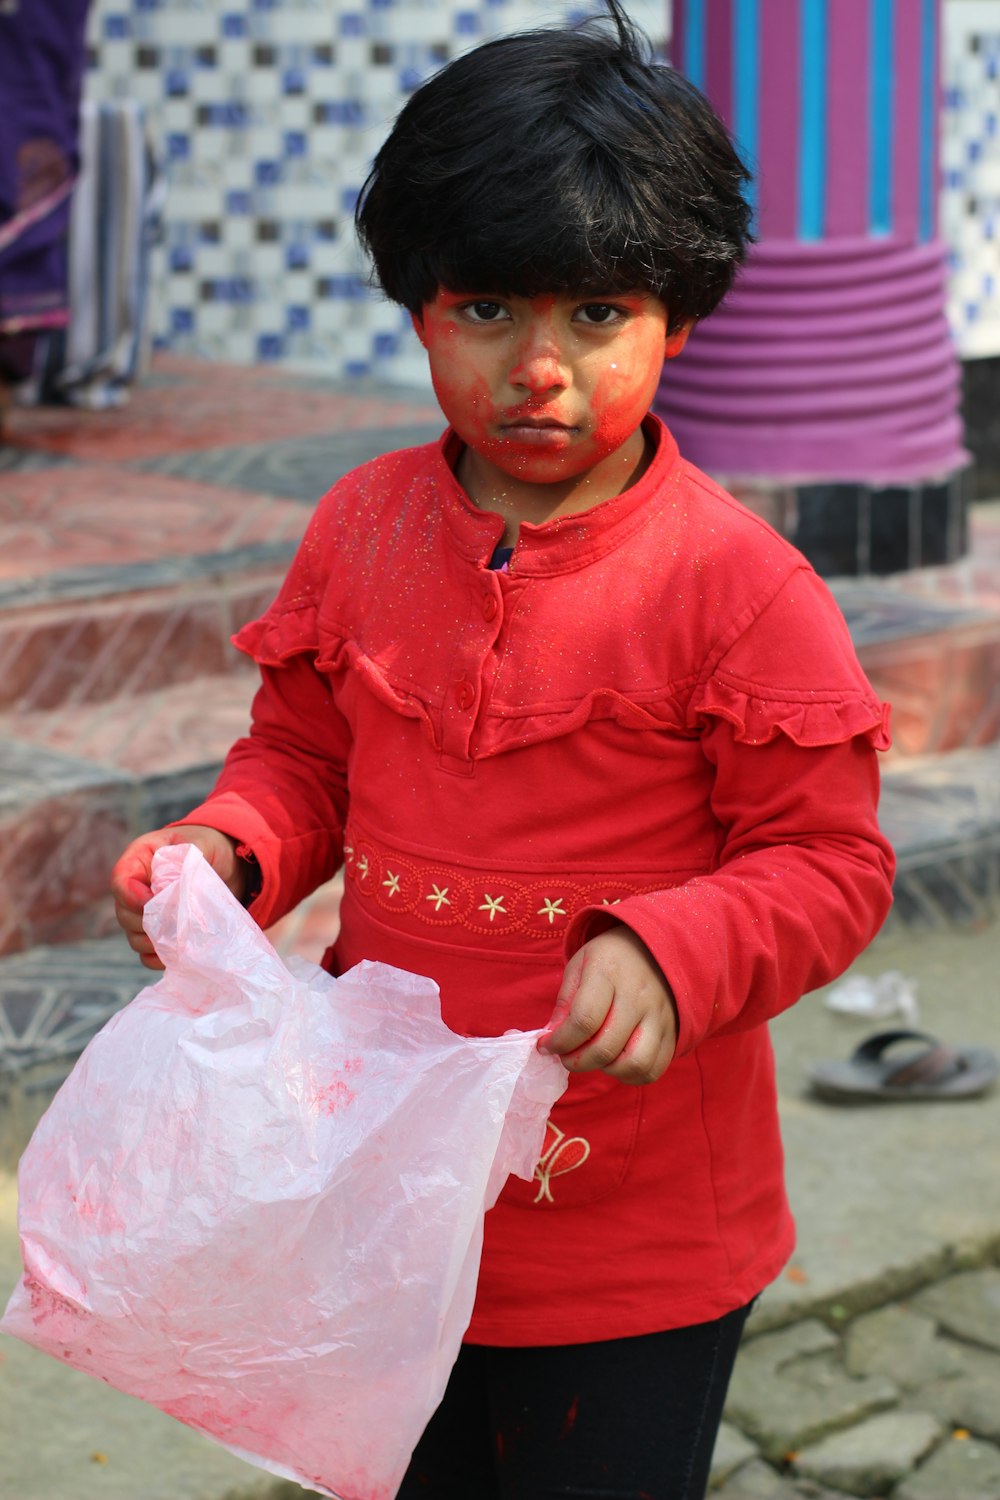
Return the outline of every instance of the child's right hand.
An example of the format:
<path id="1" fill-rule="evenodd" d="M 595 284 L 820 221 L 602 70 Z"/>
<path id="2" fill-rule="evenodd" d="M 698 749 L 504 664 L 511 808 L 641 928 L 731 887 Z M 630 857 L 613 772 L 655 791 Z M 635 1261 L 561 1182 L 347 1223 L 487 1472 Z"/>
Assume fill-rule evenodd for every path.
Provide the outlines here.
<path id="1" fill-rule="evenodd" d="M 143 909 L 152 895 L 151 876 L 153 854 L 161 847 L 189 843 L 197 846 L 208 862 L 237 898 L 242 901 L 246 884 L 246 864 L 237 856 L 237 841 L 213 828 L 192 824 L 161 829 L 140 836 L 129 845 L 114 867 L 111 880 L 116 915 L 130 946 L 139 956 L 145 968 L 159 970 L 164 968 L 144 930 L 142 918 Z"/>

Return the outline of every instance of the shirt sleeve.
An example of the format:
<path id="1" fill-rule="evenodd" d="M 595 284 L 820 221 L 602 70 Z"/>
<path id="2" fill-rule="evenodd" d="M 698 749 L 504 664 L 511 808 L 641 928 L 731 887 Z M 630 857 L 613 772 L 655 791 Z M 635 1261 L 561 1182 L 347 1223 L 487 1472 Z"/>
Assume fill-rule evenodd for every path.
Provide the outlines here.
<path id="1" fill-rule="evenodd" d="M 315 668 L 315 652 L 298 652 L 277 665 L 261 664 L 261 684 L 253 702 L 250 733 L 233 744 L 212 794 L 183 820 L 213 826 L 238 841 L 241 853 L 251 852 L 261 869 L 261 891 L 248 909 L 262 927 L 270 926 L 336 872 L 342 862 L 347 803 L 347 760 L 350 741 L 349 726 L 333 701 L 328 680 Z"/>
<path id="2" fill-rule="evenodd" d="M 875 749 L 888 745 L 887 714 L 859 669 L 842 617 L 819 579 L 808 573 L 790 579 L 773 602 L 714 657 L 692 698 L 691 717 L 714 775 L 711 804 L 719 835 L 715 869 L 676 887 L 620 902 L 613 913 L 593 907 L 577 915 L 566 938 L 571 951 L 618 919 L 633 929 L 655 956 L 674 992 L 679 1018 L 678 1054 L 684 1055 L 712 1036 L 756 1027 L 841 972 L 878 931 L 890 907 L 894 857 L 877 821 L 879 779 Z"/>

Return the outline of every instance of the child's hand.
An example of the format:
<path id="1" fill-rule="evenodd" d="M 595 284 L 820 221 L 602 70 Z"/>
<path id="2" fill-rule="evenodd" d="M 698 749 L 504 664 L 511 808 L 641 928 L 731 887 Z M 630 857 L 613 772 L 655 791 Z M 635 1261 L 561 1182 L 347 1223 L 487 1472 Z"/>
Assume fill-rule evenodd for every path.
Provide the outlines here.
<path id="1" fill-rule="evenodd" d="M 246 883 L 246 864 L 237 856 L 237 841 L 213 828 L 192 824 L 158 830 L 142 835 L 128 846 L 113 870 L 111 884 L 117 918 L 132 949 L 139 955 L 144 967 L 158 970 L 164 968 L 143 928 L 142 911 L 151 896 L 151 871 L 153 854 L 163 846 L 194 843 L 236 897 L 242 901 Z"/>
<path id="2" fill-rule="evenodd" d="M 550 1026 L 539 1048 L 560 1056 L 571 1072 L 600 1069 L 628 1084 L 652 1083 L 662 1075 L 673 1056 L 677 1035 L 677 1016 L 673 996 L 661 970 L 640 938 L 622 923 L 590 940 L 573 955 L 566 967 Z"/>

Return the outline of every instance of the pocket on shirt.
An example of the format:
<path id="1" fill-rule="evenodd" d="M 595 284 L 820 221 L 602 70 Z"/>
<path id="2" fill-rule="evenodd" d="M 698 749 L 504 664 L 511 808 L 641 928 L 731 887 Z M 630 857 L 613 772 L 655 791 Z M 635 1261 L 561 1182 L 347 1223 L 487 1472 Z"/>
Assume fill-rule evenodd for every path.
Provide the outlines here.
<path id="1" fill-rule="evenodd" d="M 635 1149 L 642 1109 L 642 1090 L 598 1072 L 571 1076 L 565 1095 L 557 1102 L 547 1123 L 542 1153 L 532 1182 L 511 1176 L 498 1200 L 506 1205 L 545 1212 L 588 1205 L 614 1192 L 624 1181 Z"/>

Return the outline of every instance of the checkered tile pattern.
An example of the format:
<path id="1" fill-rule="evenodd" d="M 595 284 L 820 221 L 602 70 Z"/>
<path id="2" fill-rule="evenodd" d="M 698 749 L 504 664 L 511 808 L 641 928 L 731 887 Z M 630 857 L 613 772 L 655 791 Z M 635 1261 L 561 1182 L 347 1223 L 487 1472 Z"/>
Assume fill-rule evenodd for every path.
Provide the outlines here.
<path id="1" fill-rule="evenodd" d="M 227 361 L 285 360 L 355 379 L 370 374 L 400 382 L 426 384 L 425 362 L 403 312 L 370 292 L 352 228 L 352 210 L 372 157 L 412 88 L 448 59 L 490 35 L 582 14 L 591 8 L 561 0 L 194 0 L 95 0 L 91 18 L 88 90 L 95 97 L 131 96 L 143 103 L 167 163 L 169 182 L 165 242 L 154 255 L 153 332 L 159 346 Z M 635 18 L 661 42 L 666 12 L 658 0 L 643 0 L 630 8 Z"/>
<path id="2" fill-rule="evenodd" d="M 366 375 L 424 385 L 425 362 L 404 314 L 369 291 L 351 223 L 353 206 L 373 155 L 412 88 L 449 58 L 490 35 L 579 15 L 593 9 L 581 0 L 95 0 L 91 19 L 88 91 L 96 97 L 134 96 L 145 106 L 167 163 L 170 185 L 165 240 L 154 256 L 153 333 L 160 346 L 226 361 L 282 360 L 352 378 Z M 946 105 L 944 114 L 942 228 L 952 248 L 951 315 L 962 356 L 1000 353 L 1000 11 L 993 0 L 944 0 Z M 668 0 L 631 0 L 629 11 L 659 44 L 667 28 Z"/>
<path id="3" fill-rule="evenodd" d="M 944 11 L 944 65 L 945 87 L 942 141 L 941 231 L 950 245 L 949 313 L 960 353 L 965 359 L 1000 354 L 1000 6 L 987 0 L 946 0 Z"/>

